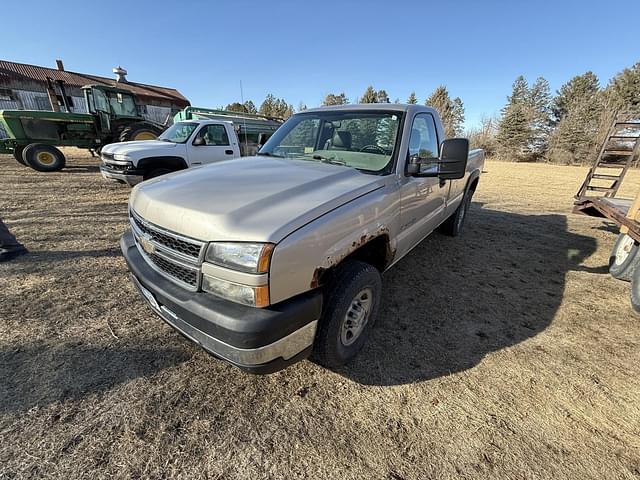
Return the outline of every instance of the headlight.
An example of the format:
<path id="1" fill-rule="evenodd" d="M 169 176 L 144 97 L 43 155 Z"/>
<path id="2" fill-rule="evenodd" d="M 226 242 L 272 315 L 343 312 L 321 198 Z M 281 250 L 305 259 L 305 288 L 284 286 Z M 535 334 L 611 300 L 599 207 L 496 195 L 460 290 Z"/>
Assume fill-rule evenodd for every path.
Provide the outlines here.
<path id="1" fill-rule="evenodd" d="M 260 274 L 268 272 L 271 256 L 274 246 L 273 244 L 261 243 L 220 242 L 219 242 L 214 242 L 209 245 L 206 253 L 205 260 L 214 264 L 243 272 Z"/>
<path id="2" fill-rule="evenodd" d="M 212 277 L 207 275 L 203 275 L 202 290 L 212 293 L 226 299 L 243 304 L 256 307 L 265 307 L 269 305 L 269 291 L 267 285 L 257 286 L 251 286 L 243 285 Z"/>
<path id="3" fill-rule="evenodd" d="M 128 155 L 122 154 L 114 154 L 113 158 L 114 160 L 123 161 L 131 161 L 131 159 Z"/>

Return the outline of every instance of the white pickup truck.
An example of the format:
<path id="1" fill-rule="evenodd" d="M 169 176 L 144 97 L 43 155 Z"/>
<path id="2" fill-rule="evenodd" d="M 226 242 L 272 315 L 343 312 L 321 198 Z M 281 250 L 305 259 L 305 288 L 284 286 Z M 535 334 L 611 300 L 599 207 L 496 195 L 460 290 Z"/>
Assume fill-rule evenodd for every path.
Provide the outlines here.
<path id="1" fill-rule="evenodd" d="M 255 154 L 259 148 L 278 127 L 280 123 L 269 119 L 261 121 L 251 118 L 249 128 L 241 116 L 232 120 L 208 119 L 196 119 L 176 122 L 155 140 L 134 141 L 109 144 L 102 148 L 100 169 L 103 177 L 133 186 L 142 181 L 191 167 L 199 166 L 248 155 Z"/>
<path id="2" fill-rule="evenodd" d="M 431 108 L 415 105 L 374 104 L 327 107 L 298 113 L 284 123 L 255 156 L 211 165 L 146 181 L 134 188 L 129 201 L 130 229 L 121 239 L 121 248 L 132 275 L 132 280 L 152 309 L 175 329 L 216 356 L 252 372 L 269 373 L 311 355 L 319 363 L 333 368 L 350 360 L 363 345 L 378 315 L 381 297 L 388 294 L 382 287 L 381 274 L 400 260 L 436 228 L 451 236 L 460 234 L 484 164 L 483 150 L 470 151 L 467 139 L 446 139 L 438 114 Z M 432 285 L 407 285 L 418 295 L 439 295 Z"/>

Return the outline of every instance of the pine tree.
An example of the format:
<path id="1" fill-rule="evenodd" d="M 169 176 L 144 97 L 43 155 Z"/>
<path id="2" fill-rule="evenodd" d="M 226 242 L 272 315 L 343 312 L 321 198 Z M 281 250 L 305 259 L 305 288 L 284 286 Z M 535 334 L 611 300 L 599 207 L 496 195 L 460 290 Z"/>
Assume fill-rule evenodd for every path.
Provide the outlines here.
<path id="1" fill-rule="evenodd" d="M 407 100 L 407 104 L 417 104 L 418 102 L 415 92 L 411 92 Z"/>
<path id="2" fill-rule="evenodd" d="M 571 110 L 585 99 L 600 95 L 600 88 L 597 76 L 593 72 L 589 71 L 585 73 L 574 77 L 562 86 L 556 93 L 556 95 L 552 102 L 551 108 L 553 117 L 554 125 L 557 125 L 564 117 Z"/>
<path id="3" fill-rule="evenodd" d="M 604 103 L 597 76 L 591 72 L 586 72 L 585 74 L 574 77 L 562 86 L 553 101 L 552 106 L 555 128 L 550 137 L 550 145 L 548 157 L 551 161 L 568 164 L 592 162 L 597 154 L 598 143 L 600 139 L 599 130 L 603 119 Z"/>
<path id="4" fill-rule="evenodd" d="M 246 100 L 243 105 L 246 112 L 252 114 L 256 114 L 257 112 L 257 110 L 254 104 L 251 100 Z"/>
<path id="5" fill-rule="evenodd" d="M 640 61 L 630 68 L 626 68 L 612 79 L 609 83 L 605 91 L 606 100 L 609 108 L 620 113 L 630 113 L 634 115 L 640 115 Z"/>
<path id="6" fill-rule="evenodd" d="M 364 93 L 362 97 L 360 98 L 359 103 L 365 104 L 366 103 L 378 103 L 378 97 L 377 92 L 373 89 L 372 85 L 368 86 Z"/>
<path id="7" fill-rule="evenodd" d="M 530 144 L 532 135 L 529 118 L 529 112 L 526 103 L 522 102 L 518 102 L 510 105 L 503 110 L 496 139 L 498 154 L 502 157 L 507 159 L 526 160 L 530 157 Z"/>
<path id="8" fill-rule="evenodd" d="M 425 100 L 425 105 L 430 106 L 436 110 L 439 114 L 445 130 L 446 137 L 454 137 L 461 134 L 464 121 L 464 107 L 461 100 L 458 96 L 453 100 L 450 98 L 449 93 L 445 86 L 441 85 L 435 89 L 433 93 Z"/>
<path id="9" fill-rule="evenodd" d="M 259 111 L 260 115 L 271 116 L 275 116 L 275 109 L 276 99 L 273 94 L 268 94 L 265 99 L 260 106 Z"/>
<path id="10" fill-rule="evenodd" d="M 243 113 L 247 113 L 246 108 L 244 105 L 238 102 L 234 102 L 232 103 L 227 105 L 224 109 L 225 110 L 235 112 Z"/>
<path id="11" fill-rule="evenodd" d="M 389 97 L 386 91 L 382 89 L 377 92 L 376 91 L 377 102 L 375 103 L 390 103 Z"/>
<path id="12" fill-rule="evenodd" d="M 530 148 L 533 154 L 537 157 L 544 155 L 548 148 L 549 137 L 551 132 L 552 123 L 551 116 L 551 95 L 548 81 L 540 76 L 531 87 L 529 94 L 530 119 L 531 123 L 532 136 Z"/>
<path id="13" fill-rule="evenodd" d="M 348 104 L 349 100 L 344 92 L 338 94 L 328 93 L 323 101 L 322 105 L 328 106 L 335 105 L 341 105 Z"/>

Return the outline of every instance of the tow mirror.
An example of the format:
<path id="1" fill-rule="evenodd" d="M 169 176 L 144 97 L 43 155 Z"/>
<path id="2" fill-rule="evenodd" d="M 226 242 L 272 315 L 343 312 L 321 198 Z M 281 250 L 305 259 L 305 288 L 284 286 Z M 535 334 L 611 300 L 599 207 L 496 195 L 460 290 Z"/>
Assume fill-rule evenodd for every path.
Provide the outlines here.
<path id="1" fill-rule="evenodd" d="M 261 146 L 265 144 L 267 140 L 268 139 L 266 134 L 264 133 L 259 133 L 258 138 L 258 145 Z"/>
<path id="2" fill-rule="evenodd" d="M 465 176 L 469 150 L 469 139 L 461 138 L 446 139 L 441 146 L 441 153 L 439 163 L 439 171 L 438 175 L 440 179 L 460 179 Z"/>
<path id="3" fill-rule="evenodd" d="M 407 163 L 407 173 L 412 176 L 417 177 L 438 177 L 443 180 L 452 179 L 461 179 L 465 176 L 469 149 L 469 143 L 467 139 L 459 138 L 445 140 L 441 145 L 441 153 L 440 158 L 429 158 L 421 157 L 419 154 L 410 156 Z"/>
<path id="4" fill-rule="evenodd" d="M 193 141 L 193 146 L 201 146 L 205 145 L 205 141 L 204 137 L 200 136 L 197 136 Z"/>

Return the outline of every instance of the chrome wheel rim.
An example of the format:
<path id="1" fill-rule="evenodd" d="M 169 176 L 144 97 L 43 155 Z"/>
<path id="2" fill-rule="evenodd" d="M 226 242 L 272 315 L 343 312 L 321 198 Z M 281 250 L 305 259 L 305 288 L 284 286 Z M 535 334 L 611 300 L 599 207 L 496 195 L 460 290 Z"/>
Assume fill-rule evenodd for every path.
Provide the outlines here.
<path id="1" fill-rule="evenodd" d="M 628 235 L 625 235 L 623 239 L 618 246 L 615 253 L 615 258 L 614 263 L 617 265 L 622 265 L 628 258 L 631 253 L 633 247 L 635 243 L 634 239 Z"/>
<path id="2" fill-rule="evenodd" d="M 358 293 L 353 299 L 346 313 L 342 323 L 341 334 L 341 343 L 345 346 L 350 346 L 360 337 L 369 319 L 373 300 L 373 291 L 369 288 L 365 288 Z"/>

